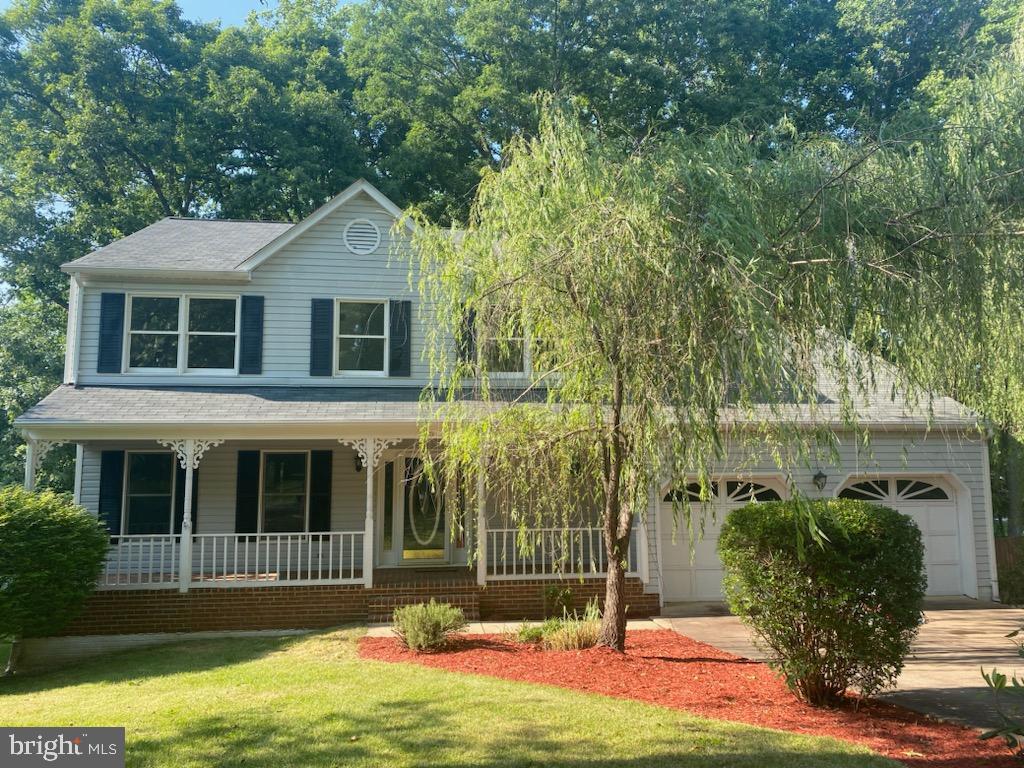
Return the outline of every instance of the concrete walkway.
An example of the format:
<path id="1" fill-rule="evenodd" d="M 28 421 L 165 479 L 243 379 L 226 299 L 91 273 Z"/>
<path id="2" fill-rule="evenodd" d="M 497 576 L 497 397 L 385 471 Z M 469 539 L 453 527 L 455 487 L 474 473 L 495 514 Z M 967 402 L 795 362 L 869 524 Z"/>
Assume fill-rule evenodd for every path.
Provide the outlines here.
<path id="1" fill-rule="evenodd" d="M 1006 608 L 994 603 L 982 603 L 965 599 L 926 603 L 926 620 L 900 678 L 897 689 L 880 697 L 920 711 L 985 729 L 998 722 L 991 696 L 980 674 L 981 669 L 990 670 L 994 667 L 1009 675 L 1015 672 L 1024 676 L 1024 660 L 1017 655 L 1015 646 L 1004 635 L 1024 625 L 1024 610 Z M 766 655 L 753 644 L 749 631 L 719 604 L 666 606 L 665 616 L 652 620 L 656 624 L 746 658 L 763 660 Z"/>

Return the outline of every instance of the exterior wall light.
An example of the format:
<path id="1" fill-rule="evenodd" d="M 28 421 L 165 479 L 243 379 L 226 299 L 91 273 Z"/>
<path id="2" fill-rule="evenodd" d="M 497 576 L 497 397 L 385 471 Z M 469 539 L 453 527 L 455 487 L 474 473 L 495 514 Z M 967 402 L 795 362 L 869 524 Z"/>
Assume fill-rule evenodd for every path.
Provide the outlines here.
<path id="1" fill-rule="evenodd" d="M 815 486 L 819 491 L 823 491 L 828 480 L 827 476 L 823 471 L 819 470 L 813 477 L 812 479 Z"/>

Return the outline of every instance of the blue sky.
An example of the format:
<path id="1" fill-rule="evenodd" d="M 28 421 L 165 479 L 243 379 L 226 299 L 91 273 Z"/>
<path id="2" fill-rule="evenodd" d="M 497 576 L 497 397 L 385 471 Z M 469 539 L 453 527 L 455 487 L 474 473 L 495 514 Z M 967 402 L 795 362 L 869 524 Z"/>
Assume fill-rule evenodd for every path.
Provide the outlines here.
<path id="1" fill-rule="evenodd" d="M 265 9 L 276 5 L 276 0 L 266 0 L 262 3 L 258 0 L 178 0 L 178 4 L 182 9 L 186 17 L 194 20 L 203 21 L 219 20 L 226 25 L 238 24 L 244 20 L 250 11 Z M 12 0 L 0 0 L 0 10 L 5 10 L 12 4 Z"/>

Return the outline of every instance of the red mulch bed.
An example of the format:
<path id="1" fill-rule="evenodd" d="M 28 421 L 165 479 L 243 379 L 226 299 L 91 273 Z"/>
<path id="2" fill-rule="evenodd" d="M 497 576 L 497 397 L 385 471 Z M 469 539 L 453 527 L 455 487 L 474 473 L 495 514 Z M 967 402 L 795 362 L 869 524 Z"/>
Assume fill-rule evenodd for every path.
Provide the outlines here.
<path id="1" fill-rule="evenodd" d="M 854 742 L 913 767 L 999 768 L 1023 765 L 1009 754 L 1001 740 L 980 741 L 973 730 L 936 720 L 901 707 L 876 701 L 862 702 L 859 708 L 817 709 L 800 702 L 768 666 L 740 658 L 671 631 L 647 630 L 628 632 L 626 654 L 600 648 L 578 651 L 542 651 L 538 647 L 510 642 L 498 636 L 463 636 L 449 651 L 427 654 L 406 651 L 395 638 L 363 638 L 359 649 L 362 657 L 391 662 L 408 662 L 441 669 L 551 685 L 651 703 L 710 718 L 733 721 L 809 735 L 828 736 Z"/>

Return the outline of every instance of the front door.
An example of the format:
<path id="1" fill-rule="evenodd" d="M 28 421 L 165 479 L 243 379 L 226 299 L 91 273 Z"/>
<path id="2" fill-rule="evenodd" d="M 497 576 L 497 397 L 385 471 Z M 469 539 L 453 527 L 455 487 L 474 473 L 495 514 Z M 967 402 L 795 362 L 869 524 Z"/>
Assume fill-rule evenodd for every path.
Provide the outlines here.
<path id="1" fill-rule="evenodd" d="M 442 496 L 422 472 L 422 462 L 415 458 L 405 458 L 402 485 L 402 558 L 403 562 L 447 562 L 445 511 Z"/>

